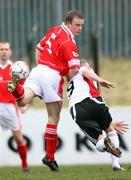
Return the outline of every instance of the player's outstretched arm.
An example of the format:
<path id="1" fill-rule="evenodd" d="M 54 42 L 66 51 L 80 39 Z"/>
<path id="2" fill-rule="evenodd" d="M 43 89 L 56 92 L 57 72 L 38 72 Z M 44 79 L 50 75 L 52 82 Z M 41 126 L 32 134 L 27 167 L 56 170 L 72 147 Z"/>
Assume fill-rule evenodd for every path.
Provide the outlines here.
<path id="1" fill-rule="evenodd" d="M 94 71 L 89 65 L 87 62 L 86 62 L 84 66 L 80 67 L 79 72 L 87 78 L 91 80 L 96 81 L 102 86 L 110 89 L 111 88 L 115 88 L 115 85 L 112 83 L 108 81 L 103 79 L 97 75 Z"/>

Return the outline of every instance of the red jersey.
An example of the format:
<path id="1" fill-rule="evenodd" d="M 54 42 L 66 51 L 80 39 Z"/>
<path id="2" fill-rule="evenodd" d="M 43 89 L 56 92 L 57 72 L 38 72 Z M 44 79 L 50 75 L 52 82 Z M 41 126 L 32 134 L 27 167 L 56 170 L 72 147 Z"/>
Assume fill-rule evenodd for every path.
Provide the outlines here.
<path id="1" fill-rule="evenodd" d="M 0 64 L 0 102 L 3 103 L 11 103 L 16 104 L 16 101 L 14 97 L 11 92 L 8 91 L 7 86 L 8 83 L 11 79 L 10 72 L 9 74 L 11 63 L 11 61 L 8 61 L 6 65 L 4 65 L 4 66 Z"/>
<path id="2" fill-rule="evenodd" d="M 43 64 L 48 66 L 60 72 L 60 74 L 64 76 L 68 76 L 69 69 L 73 69 L 74 68 L 79 67 L 79 60 L 78 49 L 72 33 L 71 32 L 64 23 L 59 26 L 56 26 L 52 28 L 48 31 L 46 35 L 40 42 L 37 46 L 37 50 L 39 50 L 41 54 L 39 60 L 38 59 L 38 64 Z"/>

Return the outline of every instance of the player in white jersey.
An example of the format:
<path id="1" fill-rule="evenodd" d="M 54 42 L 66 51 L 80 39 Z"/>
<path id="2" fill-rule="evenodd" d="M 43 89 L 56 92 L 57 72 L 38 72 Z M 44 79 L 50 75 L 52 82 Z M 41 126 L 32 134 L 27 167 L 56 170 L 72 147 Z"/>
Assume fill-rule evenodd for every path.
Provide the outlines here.
<path id="1" fill-rule="evenodd" d="M 17 146 L 17 151 L 21 159 L 22 163 L 22 170 L 25 172 L 29 171 L 28 165 L 27 162 L 27 146 L 24 138 L 21 132 L 21 124 L 18 115 L 18 110 L 16 105 L 16 101 L 13 95 L 8 91 L 7 86 L 8 82 L 11 80 L 10 71 L 11 62 L 9 59 L 9 58 L 11 55 L 12 54 L 10 44 L 7 42 L 0 42 L 0 125 L 5 128 L 7 128 L 11 130 L 14 138 L 16 142 Z"/>
<path id="2" fill-rule="evenodd" d="M 121 158 L 121 152 L 119 148 L 119 142 L 118 135 L 116 131 L 120 132 L 124 131 L 128 128 L 126 124 L 123 121 L 117 124 L 113 124 L 111 115 L 110 115 L 108 107 L 103 100 L 98 89 L 97 90 L 96 82 L 100 83 L 103 86 L 109 88 L 114 88 L 115 86 L 110 82 L 103 79 L 96 75 L 92 69 L 89 66 L 85 60 L 81 60 L 81 67 L 79 71 L 70 81 L 68 86 L 67 91 L 69 102 L 70 112 L 72 117 L 80 128 L 87 136 L 91 142 L 95 145 L 97 150 L 102 151 L 100 152 L 106 151 L 110 152 L 112 163 L 113 170 L 118 171 L 125 170 L 120 166 L 119 161 L 120 156 Z M 107 135 L 106 138 L 103 134 L 103 129 L 106 133 Z"/>

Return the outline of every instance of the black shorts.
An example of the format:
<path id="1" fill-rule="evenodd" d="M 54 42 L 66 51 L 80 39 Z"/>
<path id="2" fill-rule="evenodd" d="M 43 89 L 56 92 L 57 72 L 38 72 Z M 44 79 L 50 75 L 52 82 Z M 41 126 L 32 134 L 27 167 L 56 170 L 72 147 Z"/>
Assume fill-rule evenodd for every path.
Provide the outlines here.
<path id="1" fill-rule="evenodd" d="M 81 130 L 85 132 L 87 136 L 93 144 L 96 144 L 99 135 L 102 134 L 102 130 L 106 130 L 110 125 L 111 121 L 112 123 L 112 118 L 110 112 L 109 114 L 109 109 L 105 104 L 101 97 L 96 97 L 98 98 L 94 98 L 94 100 L 87 98 L 82 101 L 81 102 L 76 104 L 72 107 L 71 106 L 70 112 L 72 116 L 72 117 L 76 122 L 80 128 Z"/>

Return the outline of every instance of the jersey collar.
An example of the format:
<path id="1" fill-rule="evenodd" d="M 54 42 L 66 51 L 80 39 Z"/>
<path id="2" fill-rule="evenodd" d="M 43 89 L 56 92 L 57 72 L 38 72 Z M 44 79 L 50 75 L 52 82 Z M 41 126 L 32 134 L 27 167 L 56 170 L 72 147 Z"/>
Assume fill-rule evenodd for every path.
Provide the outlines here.
<path id="1" fill-rule="evenodd" d="M 5 68 L 9 65 L 13 63 L 9 60 L 7 60 L 7 62 L 3 65 L 4 64 L 0 64 L 0 68 L 4 69 Z"/>
<path id="2" fill-rule="evenodd" d="M 70 30 L 65 24 L 64 21 L 61 25 L 62 28 L 68 35 L 69 33 L 72 38 L 73 39 L 74 39 L 74 35 L 73 34 Z"/>

